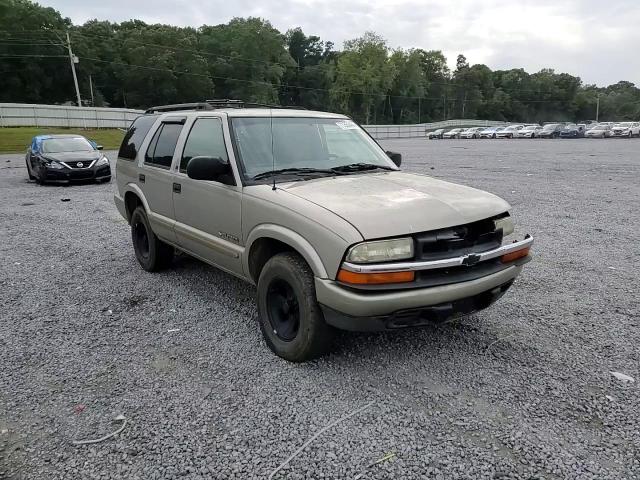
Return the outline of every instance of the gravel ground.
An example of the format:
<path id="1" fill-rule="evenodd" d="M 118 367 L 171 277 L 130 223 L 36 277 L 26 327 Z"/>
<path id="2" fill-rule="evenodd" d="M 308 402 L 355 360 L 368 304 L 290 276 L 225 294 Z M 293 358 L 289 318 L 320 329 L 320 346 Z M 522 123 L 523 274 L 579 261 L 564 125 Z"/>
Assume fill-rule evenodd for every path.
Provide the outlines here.
<path id="1" fill-rule="evenodd" d="M 369 404 L 367 408 L 326 431 L 273 478 L 408 479 L 419 478 L 640 479 L 640 286 L 639 265 L 640 140 L 478 141 L 429 141 L 414 139 L 383 142 L 387 148 L 404 153 L 405 168 L 489 190 L 509 200 L 520 230 L 535 235 L 535 258 L 507 295 L 490 309 L 449 325 L 389 334 L 342 334 L 329 357 L 297 366 L 274 357 L 262 341 L 257 324 L 253 289 L 232 277 L 189 258 L 180 257 L 172 270 L 159 274 L 144 273 L 135 262 L 127 226 L 111 203 L 114 185 L 40 186 L 27 181 L 22 155 L 0 155 L 0 478 L 247 479 L 265 477 L 323 426 Z M 120 435 L 95 445 L 73 446 L 74 439 L 97 438 L 120 427 L 112 418 L 121 413 L 129 420 Z M 636 383 L 623 383 L 611 371 L 633 376 Z M 390 452 L 389 460 L 370 465 Z"/>

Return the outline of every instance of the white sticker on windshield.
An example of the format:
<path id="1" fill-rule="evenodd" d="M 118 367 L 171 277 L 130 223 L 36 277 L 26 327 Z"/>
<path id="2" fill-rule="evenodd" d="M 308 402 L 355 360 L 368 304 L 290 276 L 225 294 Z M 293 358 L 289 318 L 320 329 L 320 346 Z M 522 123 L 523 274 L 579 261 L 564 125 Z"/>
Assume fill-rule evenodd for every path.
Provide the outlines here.
<path id="1" fill-rule="evenodd" d="M 358 127 L 353 121 L 349 120 L 343 120 L 345 121 L 340 121 L 336 122 L 336 125 L 340 128 L 344 130 L 358 129 Z"/>

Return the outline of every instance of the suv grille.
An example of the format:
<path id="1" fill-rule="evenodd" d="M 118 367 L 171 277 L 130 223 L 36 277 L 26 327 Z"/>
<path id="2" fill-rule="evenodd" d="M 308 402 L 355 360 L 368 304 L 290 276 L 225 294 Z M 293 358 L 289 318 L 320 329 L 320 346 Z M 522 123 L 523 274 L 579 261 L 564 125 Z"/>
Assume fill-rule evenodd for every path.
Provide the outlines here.
<path id="1" fill-rule="evenodd" d="M 496 230 L 494 220 L 501 217 L 495 217 L 463 225 L 421 233 L 414 236 L 416 243 L 416 259 L 425 261 L 438 260 L 472 253 L 479 253 L 500 247 L 503 239 L 502 230 Z"/>
<path id="2" fill-rule="evenodd" d="M 415 260 L 422 261 L 431 261 L 466 255 L 472 253 L 479 253 L 498 248 L 502 245 L 503 233 L 501 229 L 496 230 L 494 221 L 509 214 L 503 214 L 483 220 L 463 225 L 415 234 Z M 352 288 L 359 290 L 377 291 L 432 287 L 469 281 L 499 272 L 508 267 L 497 258 L 468 266 L 460 266 L 418 271 L 414 282 L 407 284 L 371 285 L 360 285 Z"/>

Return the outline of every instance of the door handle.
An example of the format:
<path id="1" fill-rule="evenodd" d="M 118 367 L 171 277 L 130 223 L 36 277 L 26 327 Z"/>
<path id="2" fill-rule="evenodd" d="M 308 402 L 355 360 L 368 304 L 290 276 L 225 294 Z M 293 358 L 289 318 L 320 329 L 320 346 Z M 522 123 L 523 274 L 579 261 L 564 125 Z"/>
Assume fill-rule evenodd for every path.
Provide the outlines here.
<path id="1" fill-rule="evenodd" d="M 173 183 L 173 192 L 177 193 L 181 193 L 181 184 L 177 183 Z"/>
<path id="2" fill-rule="evenodd" d="M 139 174 L 138 176 L 139 180 L 141 183 L 145 183 L 145 175 L 143 174 Z"/>

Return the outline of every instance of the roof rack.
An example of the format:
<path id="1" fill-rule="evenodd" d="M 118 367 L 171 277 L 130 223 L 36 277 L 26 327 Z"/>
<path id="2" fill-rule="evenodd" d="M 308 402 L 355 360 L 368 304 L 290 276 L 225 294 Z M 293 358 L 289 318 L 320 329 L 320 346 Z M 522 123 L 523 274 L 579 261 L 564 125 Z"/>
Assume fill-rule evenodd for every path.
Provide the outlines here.
<path id="1" fill-rule="evenodd" d="M 262 108 L 285 109 L 305 109 L 304 107 L 275 105 L 250 102 L 245 102 L 241 100 L 229 99 L 210 99 L 203 102 L 186 103 L 169 105 L 155 106 L 150 108 L 145 111 L 146 114 L 170 112 L 188 110 L 212 110 L 224 108 Z"/>
<path id="2" fill-rule="evenodd" d="M 214 108 L 210 104 L 203 102 L 198 102 L 194 103 L 190 103 L 176 104 L 157 106 L 152 107 L 146 110 L 145 114 L 159 113 L 175 111 L 188 110 L 213 110 Z"/>

